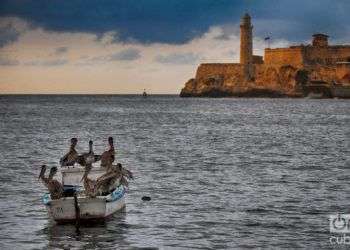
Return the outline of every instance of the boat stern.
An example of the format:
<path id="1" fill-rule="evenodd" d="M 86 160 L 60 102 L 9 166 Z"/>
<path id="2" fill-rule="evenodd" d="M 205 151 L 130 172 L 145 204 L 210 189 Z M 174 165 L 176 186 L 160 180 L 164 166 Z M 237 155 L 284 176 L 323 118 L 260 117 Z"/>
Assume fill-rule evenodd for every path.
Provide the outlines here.
<path id="1" fill-rule="evenodd" d="M 120 186 L 107 196 L 99 196 L 92 198 L 84 196 L 78 196 L 77 199 L 80 212 L 80 220 L 100 220 L 105 218 L 111 215 L 115 212 L 125 207 L 125 194 L 126 190 L 124 186 Z M 43 196 L 43 202 L 45 205 L 51 218 L 52 218 L 57 222 L 71 222 L 76 220 L 76 215 L 75 208 L 74 197 L 64 197 L 60 199 L 55 200 L 51 200 L 50 196 L 48 193 Z"/>

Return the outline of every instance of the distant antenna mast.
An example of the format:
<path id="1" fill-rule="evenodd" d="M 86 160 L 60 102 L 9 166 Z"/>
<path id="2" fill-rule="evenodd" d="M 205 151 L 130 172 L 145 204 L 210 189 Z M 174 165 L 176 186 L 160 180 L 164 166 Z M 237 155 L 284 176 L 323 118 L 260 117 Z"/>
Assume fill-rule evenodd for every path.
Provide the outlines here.
<path id="1" fill-rule="evenodd" d="M 271 37 L 269 36 L 267 37 L 264 38 L 264 39 L 267 43 L 268 46 L 267 46 L 270 50 L 270 45 Z"/>

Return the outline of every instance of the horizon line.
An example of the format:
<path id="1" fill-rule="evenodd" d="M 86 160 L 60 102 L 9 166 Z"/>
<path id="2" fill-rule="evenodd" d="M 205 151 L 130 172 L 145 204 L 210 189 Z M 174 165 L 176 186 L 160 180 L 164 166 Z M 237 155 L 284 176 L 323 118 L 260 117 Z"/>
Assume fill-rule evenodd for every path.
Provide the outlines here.
<path id="1" fill-rule="evenodd" d="M 103 93 L 95 93 L 97 94 L 91 93 L 0 93 L 0 96 L 20 95 L 99 95 L 103 96 L 102 95 L 106 96 L 107 95 L 111 96 L 116 95 L 114 96 L 120 95 L 118 96 L 125 95 L 138 95 L 142 96 L 142 93 Z M 180 94 L 172 93 L 155 93 L 153 94 L 147 93 L 147 95 L 178 95 Z"/>

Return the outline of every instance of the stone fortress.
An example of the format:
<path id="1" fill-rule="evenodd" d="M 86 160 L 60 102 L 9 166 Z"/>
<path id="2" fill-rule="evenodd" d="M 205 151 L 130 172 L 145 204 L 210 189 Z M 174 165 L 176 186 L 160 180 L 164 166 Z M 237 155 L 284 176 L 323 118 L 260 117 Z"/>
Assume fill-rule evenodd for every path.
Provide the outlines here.
<path id="1" fill-rule="evenodd" d="M 328 36 L 324 34 L 314 34 L 312 44 L 308 45 L 304 45 L 292 46 L 288 48 L 266 48 L 264 52 L 264 57 L 253 55 L 253 27 L 251 23 L 251 18 L 247 13 L 241 18 L 240 31 L 240 63 L 203 63 L 198 67 L 195 78 L 189 80 L 185 85 L 181 92 L 180 96 L 185 97 L 202 97 L 247 96 L 278 97 L 288 96 L 291 97 L 317 96 L 322 97 L 350 97 L 350 45 L 328 45 Z"/>

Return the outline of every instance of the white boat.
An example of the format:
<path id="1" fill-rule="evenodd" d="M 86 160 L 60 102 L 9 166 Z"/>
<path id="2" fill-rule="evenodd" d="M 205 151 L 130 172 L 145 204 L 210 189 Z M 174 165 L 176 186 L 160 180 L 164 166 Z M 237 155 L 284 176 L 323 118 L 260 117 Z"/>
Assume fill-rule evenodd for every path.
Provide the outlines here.
<path id="1" fill-rule="evenodd" d="M 83 196 L 77 196 L 77 203 L 79 207 L 79 220 L 84 221 L 104 220 L 110 216 L 114 213 L 124 208 L 125 206 L 125 195 L 126 189 L 122 185 L 117 188 L 110 194 L 106 196 L 98 196 L 94 198 Z M 73 196 L 69 197 L 65 197 L 57 200 L 51 200 L 50 196 L 47 192 L 43 198 L 43 202 L 48 210 L 50 217 L 59 223 L 74 222 L 77 220 L 77 217 L 75 205 L 75 200 Z"/>
<path id="2" fill-rule="evenodd" d="M 76 165 L 68 167 L 62 167 L 60 170 L 62 177 L 62 185 L 66 186 L 72 186 L 81 187 L 84 185 L 81 181 L 82 178 L 85 170 L 85 168 L 81 166 L 76 164 Z M 94 166 L 91 170 L 89 174 L 89 178 L 95 180 L 106 172 L 106 169 L 99 166 L 98 167 Z"/>
<path id="3" fill-rule="evenodd" d="M 126 187 L 120 185 L 114 189 L 111 193 L 103 196 L 98 196 L 93 198 L 85 196 L 82 186 L 81 179 L 85 169 L 81 167 L 65 167 L 61 169 L 62 177 L 62 183 L 64 183 L 65 197 L 59 198 L 61 199 L 52 200 L 49 193 L 46 193 L 43 197 L 43 202 L 47 209 L 51 218 L 59 223 L 74 222 L 78 220 L 81 221 L 90 221 L 103 220 L 109 217 L 114 213 L 125 208 L 125 199 Z M 105 173 L 105 169 L 98 167 L 93 167 L 88 178 L 95 179 L 104 173 Z M 74 193 L 77 194 L 75 200 Z"/>
<path id="4" fill-rule="evenodd" d="M 148 95 L 145 89 L 144 90 L 142 96 L 145 97 L 149 96 Z"/>

